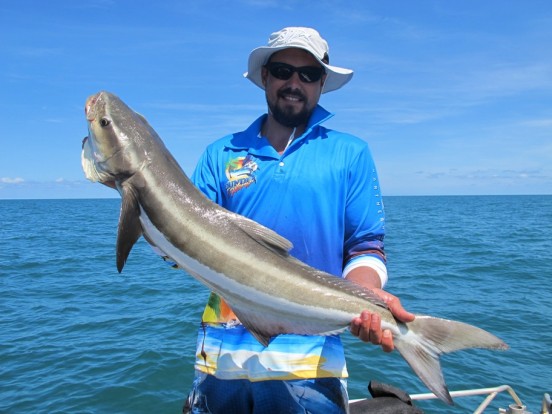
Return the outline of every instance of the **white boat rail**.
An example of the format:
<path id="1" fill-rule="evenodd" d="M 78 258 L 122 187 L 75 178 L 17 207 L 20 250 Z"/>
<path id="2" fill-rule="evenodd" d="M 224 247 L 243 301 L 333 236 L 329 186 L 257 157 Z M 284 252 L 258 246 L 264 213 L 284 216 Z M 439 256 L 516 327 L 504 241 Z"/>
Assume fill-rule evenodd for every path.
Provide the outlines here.
<path id="1" fill-rule="evenodd" d="M 499 411 L 510 414 L 531 414 L 526 409 L 522 402 L 513 389 L 508 385 L 503 385 L 495 387 L 475 389 L 455 391 L 451 391 L 450 394 L 453 397 L 463 397 L 481 395 L 488 395 L 474 412 L 474 414 L 481 414 L 498 394 L 502 392 L 507 391 L 515 402 L 515 404 L 510 405 L 508 411 Z M 422 394 L 414 394 L 410 396 L 412 400 L 421 400 L 436 399 L 437 397 L 432 393 L 426 393 Z"/>
<path id="2" fill-rule="evenodd" d="M 511 386 L 507 385 L 501 385 L 496 387 L 451 391 L 450 392 L 451 397 L 465 397 L 481 395 L 487 395 L 487 396 L 472 414 L 481 414 L 490 404 L 497 395 L 503 392 L 508 392 L 515 403 L 509 405 L 508 409 L 499 408 L 498 410 L 499 414 L 533 414 L 527 410 L 526 407 Z M 552 400 L 549 393 L 544 393 L 542 404 L 539 414 L 552 414 Z M 436 395 L 432 393 L 422 393 L 418 394 L 413 394 L 409 395 L 412 401 L 416 401 L 438 399 Z M 348 402 L 353 403 L 365 400 L 366 399 L 355 399 Z"/>

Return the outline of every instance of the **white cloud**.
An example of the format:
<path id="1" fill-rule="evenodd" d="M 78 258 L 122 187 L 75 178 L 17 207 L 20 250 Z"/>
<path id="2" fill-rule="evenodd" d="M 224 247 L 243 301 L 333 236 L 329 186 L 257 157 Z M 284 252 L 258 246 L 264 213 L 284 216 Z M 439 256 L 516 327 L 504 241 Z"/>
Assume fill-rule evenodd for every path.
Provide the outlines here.
<path id="1" fill-rule="evenodd" d="M 544 127 L 549 128 L 547 127 L 552 127 L 552 118 L 544 118 L 542 119 L 537 119 L 527 120 L 521 123 L 522 125 L 530 127 Z"/>
<path id="2" fill-rule="evenodd" d="M 0 183 L 9 184 L 20 184 L 24 182 L 25 180 L 22 178 L 18 177 L 14 178 L 8 177 L 1 177 L 0 179 Z"/>

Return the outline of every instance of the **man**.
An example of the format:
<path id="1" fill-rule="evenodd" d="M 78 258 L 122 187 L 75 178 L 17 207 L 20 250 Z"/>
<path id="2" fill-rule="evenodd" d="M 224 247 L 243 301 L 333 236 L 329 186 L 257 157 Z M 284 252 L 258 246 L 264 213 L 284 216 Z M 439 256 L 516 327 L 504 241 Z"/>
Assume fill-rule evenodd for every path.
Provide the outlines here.
<path id="1" fill-rule="evenodd" d="M 410 321 L 415 317 L 403 309 L 398 299 L 382 290 L 387 279 L 383 245 L 384 215 L 377 174 L 367 144 L 359 138 L 327 129 L 320 124 L 332 116 L 318 104 L 321 93 L 339 89 L 351 79 L 353 71 L 329 65 L 329 45 L 311 28 L 289 27 L 272 34 L 267 45 L 252 51 L 245 76 L 265 91 L 269 111 L 244 131 L 225 137 L 209 146 L 200 160 L 192 178 L 194 182 L 210 199 L 228 209 L 248 217 L 276 231 L 293 243 L 292 255 L 312 266 L 371 289 L 379 294 L 399 320 Z M 244 328 L 222 298 L 212 293 L 199 330 L 195 367 L 198 374 L 184 411 L 198 413 L 303 413 L 307 412 L 344 413 L 348 404 L 345 383 L 347 375 L 343 348 L 338 335 L 320 336 L 278 335 L 265 348 Z M 394 349 L 390 331 L 382 331 L 380 317 L 364 312 L 351 322 L 351 333 L 364 341 L 380 345 L 386 353 Z"/>

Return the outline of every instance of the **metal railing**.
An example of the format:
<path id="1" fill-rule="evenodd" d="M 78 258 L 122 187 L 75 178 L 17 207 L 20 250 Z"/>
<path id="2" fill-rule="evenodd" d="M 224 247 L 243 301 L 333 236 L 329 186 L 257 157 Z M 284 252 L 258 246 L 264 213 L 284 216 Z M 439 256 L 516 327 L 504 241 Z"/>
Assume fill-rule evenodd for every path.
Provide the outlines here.
<path id="1" fill-rule="evenodd" d="M 509 393 L 515 404 L 510 404 L 508 409 L 499 408 L 499 413 L 510 414 L 531 414 L 523 403 L 511 386 L 507 385 L 502 385 L 495 387 L 453 391 L 449 392 L 452 397 L 464 397 L 482 395 L 488 395 L 472 414 L 481 414 L 490 404 L 497 395 L 505 391 Z M 541 410 L 538 414 L 552 414 L 552 400 L 549 394 L 545 393 L 543 397 Z M 423 393 L 419 394 L 413 394 L 409 397 L 414 401 L 437 399 L 438 397 L 432 393 Z M 355 400 L 350 400 L 349 403 L 354 403 L 363 399 L 357 399 Z"/>
<path id="2" fill-rule="evenodd" d="M 481 395 L 488 395 L 474 412 L 474 414 L 481 414 L 498 394 L 502 392 L 507 391 L 515 402 L 515 404 L 510 405 L 508 411 L 499 411 L 510 414 L 531 414 L 526 409 L 522 402 L 513 389 L 508 384 L 495 387 L 456 391 L 451 391 L 450 394 L 453 397 L 463 397 Z M 423 394 L 415 394 L 411 395 L 411 400 L 421 400 L 436 399 L 437 397 L 432 393 L 427 393 Z"/>

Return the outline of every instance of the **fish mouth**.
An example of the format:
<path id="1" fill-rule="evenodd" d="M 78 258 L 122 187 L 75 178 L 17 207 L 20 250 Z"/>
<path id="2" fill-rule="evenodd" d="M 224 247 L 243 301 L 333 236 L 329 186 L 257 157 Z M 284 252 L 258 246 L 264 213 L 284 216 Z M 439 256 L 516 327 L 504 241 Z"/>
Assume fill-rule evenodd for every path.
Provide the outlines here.
<path id="1" fill-rule="evenodd" d="M 85 111 L 86 119 L 91 122 L 92 120 L 93 122 L 96 117 L 96 111 L 95 109 L 96 103 L 100 100 L 102 93 L 103 95 L 103 91 L 89 97 L 86 101 L 84 111 Z"/>
<path id="2" fill-rule="evenodd" d="M 81 147 L 83 150 L 86 143 L 89 138 L 89 136 L 85 136 L 82 141 L 82 147 Z"/>

